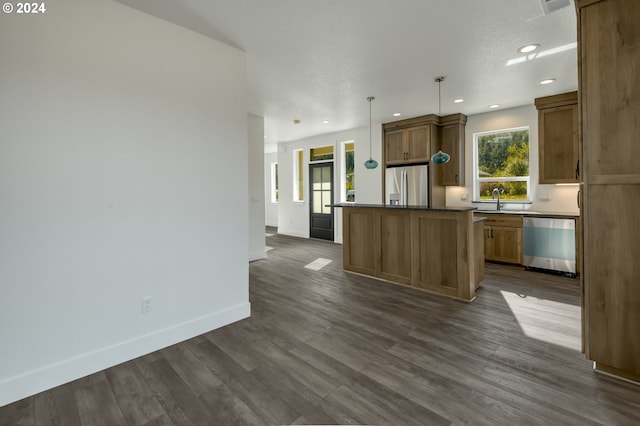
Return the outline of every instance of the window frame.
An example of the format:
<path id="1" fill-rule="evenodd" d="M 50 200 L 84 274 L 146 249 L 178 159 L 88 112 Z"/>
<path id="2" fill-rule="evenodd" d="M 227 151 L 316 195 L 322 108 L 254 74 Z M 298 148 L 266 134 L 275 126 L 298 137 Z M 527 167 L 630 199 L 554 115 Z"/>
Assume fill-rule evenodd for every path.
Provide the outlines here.
<path id="1" fill-rule="evenodd" d="M 341 142 L 341 149 L 342 163 L 340 173 L 340 188 L 341 194 L 340 199 L 342 203 L 356 203 L 355 186 L 355 182 L 356 166 L 355 155 L 356 145 L 354 140 L 349 140 Z M 347 175 L 347 145 L 353 145 L 354 167 L 353 173 L 354 183 L 353 187 L 354 193 L 354 200 L 348 200 L 347 187 L 346 181 Z"/>
<path id="2" fill-rule="evenodd" d="M 278 162 L 273 162 L 270 164 L 271 180 L 271 189 L 270 193 L 271 197 L 271 204 L 279 204 L 279 179 Z"/>
<path id="3" fill-rule="evenodd" d="M 304 203 L 305 199 L 304 193 L 305 189 L 304 180 L 304 148 L 292 150 L 293 158 L 293 203 Z"/>
<path id="4" fill-rule="evenodd" d="M 501 199 L 501 204 L 526 204 L 532 202 L 531 175 L 531 125 L 520 126 L 500 129 L 473 133 L 473 203 L 495 203 L 495 200 L 480 199 L 480 184 L 483 182 L 492 182 L 496 181 L 507 182 L 525 182 L 527 190 L 527 198 L 518 200 Z M 529 156 L 529 176 L 523 176 L 493 177 L 483 178 L 479 177 L 478 141 L 479 137 L 494 134 L 510 132 L 522 131 L 525 130 L 528 132 Z"/>

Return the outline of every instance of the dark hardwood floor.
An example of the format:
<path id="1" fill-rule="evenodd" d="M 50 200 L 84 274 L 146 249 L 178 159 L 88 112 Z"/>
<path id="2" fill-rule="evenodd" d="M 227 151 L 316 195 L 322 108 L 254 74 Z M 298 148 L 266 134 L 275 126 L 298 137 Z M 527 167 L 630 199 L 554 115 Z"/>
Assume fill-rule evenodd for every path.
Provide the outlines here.
<path id="1" fill-rule="evenodd" d="M 251 318 L 0 408 L 0 425 L 161 425 L 342 424 L 432 425 L 449 424 L 499 425 L 533 424 L 548 425 L 640 425 L 640 387 L 597 375 L 580 352 L 580 318 L 578 281 L 572 279 L 488 264 L 486 278 L 473 303 L 467 304 L 341 271 L 341 245 L 276 235 L 267 237 L 268 259 L 250 263 Z M 319 257 L 333 260 L 318 272 L 303 267 Z"/>

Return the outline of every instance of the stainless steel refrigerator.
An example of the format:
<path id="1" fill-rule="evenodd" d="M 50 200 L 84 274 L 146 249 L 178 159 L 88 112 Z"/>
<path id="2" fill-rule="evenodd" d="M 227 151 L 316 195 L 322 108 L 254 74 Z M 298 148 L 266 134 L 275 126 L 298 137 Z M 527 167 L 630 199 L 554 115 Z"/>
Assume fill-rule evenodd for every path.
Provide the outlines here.
<path id="1" fill-rule="evenodd" d="M 385 199 L 385 203 L 389 205 L 418 206 L 424 206 L 429 207 L 429 164 L 421 164 L 410 166 L 387 167 L 385 175 L 385 188 L 386 192 Z"/>

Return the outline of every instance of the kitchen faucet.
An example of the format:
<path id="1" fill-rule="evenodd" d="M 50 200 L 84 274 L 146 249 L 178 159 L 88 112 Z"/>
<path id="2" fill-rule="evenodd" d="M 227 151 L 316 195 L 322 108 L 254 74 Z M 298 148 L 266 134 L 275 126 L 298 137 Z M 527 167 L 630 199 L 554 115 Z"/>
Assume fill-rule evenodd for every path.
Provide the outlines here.
<path id="1" fill-rule="evenodd" d="M 500 211 L 501 207 L 500 200 L 500 189 L 496 187 L 492 190 L 491 199 L 495 199 L 497 194 L 497 211 Z"/>

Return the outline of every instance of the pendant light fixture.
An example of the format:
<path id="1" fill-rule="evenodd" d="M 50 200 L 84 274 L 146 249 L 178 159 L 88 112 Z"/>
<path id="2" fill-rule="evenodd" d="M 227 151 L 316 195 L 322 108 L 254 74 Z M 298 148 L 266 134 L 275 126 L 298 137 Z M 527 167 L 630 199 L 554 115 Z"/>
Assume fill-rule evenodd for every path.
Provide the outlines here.
<path id="1" fill-rule="evenodd" d="M 450 155 L 446 153 L 441 150 L 431 156 L 431 161 L 436 164 L 443 164 L 449 162 L 450 158 Z M 438 116 L 441 117 L 441 82 L 446 78 L 443 76 L 439 76 L 433 80 L 438 83 L 438 105 L 439 107 L 438 112 Z"/>
<path id="2" fill-rule="evenodd" d="M 369 102 L 369 117 L 370 121 L 369 125 L 370 135 L 369 139 L 370 145 L 370 159 L 366 161 L 365 162 L 364 164 L 365 168 L 369 169 L 373 169 L 377 168 L 378 164 L 378 162 L 372 159 L 371 153 L 372 151 L 372 113 L 371 115 L 372 108 L 371 103 L 375 98 L 376 97 L 370 96 L 366 98 Z"/>

